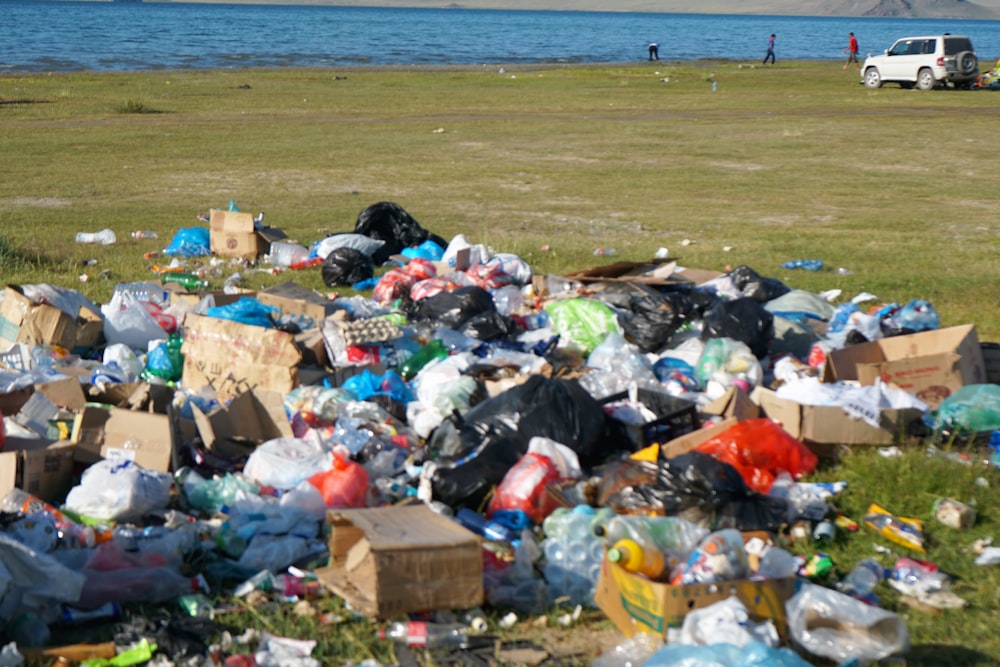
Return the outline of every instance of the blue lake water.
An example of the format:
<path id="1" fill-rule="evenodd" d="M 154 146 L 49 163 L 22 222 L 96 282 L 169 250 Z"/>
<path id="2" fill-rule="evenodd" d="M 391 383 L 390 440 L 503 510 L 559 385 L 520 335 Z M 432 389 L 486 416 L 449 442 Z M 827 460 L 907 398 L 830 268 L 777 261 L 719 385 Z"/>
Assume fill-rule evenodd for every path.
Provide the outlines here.
<path id="1" fill-rule="evenodd" d="M 717 59 L 759 61 L 765 56 L 767 36 L 775 32 L 777 59 L 840 59 L 850 30 L 858 36 L 862 53 L 883 51 L 899 36 L 948 33 L 969 35 L 981 59 L 991 63 L 1000 53 L 1000 21 L 631 13 L 378 8 L 266 5 L 0 0 L 3 34 L 0 38 L 0 72 L 153 70 L 157 69 L 338 66 L 459 65 L 538 63 L 612 63 L 646 59 L 648 42 L 658 42 L 661 60 Z"/>

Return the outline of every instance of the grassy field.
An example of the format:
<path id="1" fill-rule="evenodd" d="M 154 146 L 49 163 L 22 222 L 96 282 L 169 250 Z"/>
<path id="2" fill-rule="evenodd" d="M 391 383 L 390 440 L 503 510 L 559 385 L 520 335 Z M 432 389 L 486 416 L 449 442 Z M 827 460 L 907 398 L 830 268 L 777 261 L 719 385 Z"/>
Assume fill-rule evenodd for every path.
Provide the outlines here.
<path id="1" fill-rule="evenodd" d="M 871 92 L 834 62 L 782 62 L 772 69 L 734 61 L 593 66 L 411 69 L 319 69 L 0 75 L 0 272 L 5 283 L 51 283 L 76 289 L 104 304 L 116 283 L 152 277 L 145 253 L 164 247 L 179 229 L 200 225 L 196 216 L 234 201 L 306 245 L 332 232 L 352 230 L 359 210 L 384 199 L 400 204 L 426 228 L 446 238 L 462 232 L 470 241 L 523 256 L 540 272 L 562 272 L 603 262 L 594 249 L 615 248 L 615 259 L 645 260 L 664 246 L 686 266 L 722 270 L 744 264 L 797 288 L 874 294 L 881 303 L 926 298 L 940 312 L 943 326 L 976 323 L 981 340 L 1000 340 L 1000 285 L 995 262 L 1000 248 L 1000 188 L 996 187 L 998 97 L 991 91 L 908 91 L 892 85 Z M 963 610 L 934 614 L 911 609 L 887 589 L 882 603 L 905 616 L 912 638 L 911 665 L 988 665 L 1000 654 L 994 616 L 1000 583 L 997 570 L 973 565 L 969 545 L 998 531 L 996 471 L 962 467 L 912 447 L 902 459 L 885 459 L 863 450 L 817 472 L 816 479 L 850 481 L 840 508 L 858 520 L 872 501 L 905 515 L 929 518 L 931 501 L 943 494 L 976 503 L 980 518 L 974 529 L 959 533 L 928 521 L 929 558 L 957 577 L 955 590 L 971 603 Z M 323 627 L 279 610 L 245 612 L 228 619 L 239 624 L 320 639 L 317 656 L 326 664 L 368 657 L 393 658 L 365 621 Z M 614 633 L 596 611 L 576 630 L 543 630 L 527 622 L 504 635 L 532 639 L 551 648 L 551 664 L 585 664 Z M 252 289 L 288 280 L 325 290 L 318 269 L 277 275 L 226 264 L 213 285 L 238 270 Z M 844 571 L 872 551 L 873 535 L 859 532 L 827 551 Z M 114 246 L 77 245 L 74 234 L 109 227 L 119 235 Z M 780 269 L 786 260 L 822 258 L 827 268 L 815 273 Z M 129 231 L 157 230 L 158 241 L 132 240 Z"/>

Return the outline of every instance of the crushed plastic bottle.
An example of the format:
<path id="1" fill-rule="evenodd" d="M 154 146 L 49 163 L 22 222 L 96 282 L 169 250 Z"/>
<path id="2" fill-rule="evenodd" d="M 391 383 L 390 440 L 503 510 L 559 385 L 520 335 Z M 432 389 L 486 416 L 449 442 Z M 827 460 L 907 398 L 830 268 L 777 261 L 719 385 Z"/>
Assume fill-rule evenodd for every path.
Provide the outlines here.
<path id="1" fill-rule="evenodd" d="M 137 230 L 132 232 L 131 233 L 131 237 L 138 240 L 145 239 L 157 239 L 158 235 L 156 231 L 150 230 Z"/>
<path id="2" fill-rule="evenodd" d="M 99 231 L 91 233 L 85 232 L 77 232 L 75 239 L 77 243 L 86 244 L 93 243 L 103 245 L 110 245 L 116 243 L 117 239 L 116 235 L 114 231 L 106 228 Z"/>
<path id="3" fill-rule="evenodd" d="M 872 594 L 876 586 L 887 577 L 885 570 L 876 560 L 868 558 L 860 561 L 848 575 L 839 583 L 838 588 L 845 594 L 858 598 L 866 598 Z"/>
<path id="4" fill-rule="evenodd" d="M 469 628 L 461 624 L 443 624 L 420 621 L 395 622 L 377 632 L 380 640 L 392 639 L 412 647 L 433 649 L 434 648 L 465 648 L 469 646 Z"/>
<path id="5" fill-rule="evenodd" d="M 823 264 L 822 260 L 814 259 L 800 260 L 787 261 L 781 265 L 781 268 L 786 269 L 803 269 L 809 271 L 818 271 L 823 268 Z"/>

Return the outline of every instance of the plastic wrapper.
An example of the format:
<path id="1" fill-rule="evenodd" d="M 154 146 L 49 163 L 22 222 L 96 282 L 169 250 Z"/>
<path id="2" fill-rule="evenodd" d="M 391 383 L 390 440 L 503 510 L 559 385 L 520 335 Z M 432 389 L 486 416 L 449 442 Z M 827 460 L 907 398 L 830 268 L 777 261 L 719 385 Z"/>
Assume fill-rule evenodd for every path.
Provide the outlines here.
<path id="1" fill-rule="evenodd" d="M 173 479 L 170 475 L 145 469 L 130 460 L 119 461 L 104 459 L 92 465 L 84 471 L 79 484 L 71 489 L 66 499 L 65 507 L 79 514 L 98 519 L 115 521 L 138 520 L 153 510 L 166 508 L 169 504 Z"/>
<path id="2" fill-rule="evenodd" d="M 803 444 L 789 435 L 778 423 L 766 417 L 739 422 L 718 435 L 695 447 L 694 451 L 708 454 L 735 467 L 751 489 L 766 495 L 780 472 L 787 472 L 795 479 L 812 472 L 818 464 L 818 458 Z"/>
<path id="3" fill-rule="evenodd" d="M 612 332 L 618 332 L 619 328 L 615 312 L 607 305 L 597 300 L 581 298 L 568 298 L 550 304 L 545 309 L 549 316 L 552 328 L 573 346 L 589 354 Z"/>
<path id="4" fill-rule="evenodd" d="M 869 506 L 863 521 L 864 525 L 868 528 L 876 531 L 883 537 L 893 543 L 923 553 L 925 552 L 924 543 L 923 523 L 920 519 L 896 516 L 874 503 Z"/>
<path id="5" fill-rule="evenodd" d="M 768 354 L 773 334 L 773 316 L 758 302 L 751 298 L 746 297 L 730 301 L 719 302 L 704 315 L 701 336 L 704 341 L 713 338 L 729 338 L 745 343 L 750 349 L 755 357 L 762 358 Z"/>
<path id="6" fill-rule="evenodd" d="M 345 246 L 333 249 L 322 259 L 321 274 L 324 284 L 329 287 L 340 285 L 351 285 L 372 278 L 374 274 L 374 266 L 370 257 L 362 251 Z"/>
<path id="7" fill-rule="evenodd" d="M 775 315 L 789 319 L 799 323 L 805 323 L 810 320 L 827 322 L 833 315 L 834 309 L 827 300 L 820 295 L 815 293 L 797 289 L 793 289 L 780 296 L 763 304 L 765 309 Z"/>
<path id="8" fill-rule="evenodd" d="M 678 640 L 680 644 L 707 646 L 719 643 L 733 644 L 742 648 L 756 641 L 771 648 L 777 648 L 781 643 L 775 624 L 769 620 L 758 622 L 752 620 L 746 607 L 735 595 L 708 606 L 693 610 L 685 616 Z"/>
<path id="9" fill-rule="evenodd" d="M 292 565 L 310 557 L 320 558 L 327 550 L 325 542 L 319 538 L 288 534 L 277 535 L 257 533 L 237 560 L 238 565 L 248 571 L 256 572 L 265 569 L 275 572 L 280 572 Z"/>
<path id="10" fill-rule="evenodd" d="M 830 660 L 838 664 L 855 658 L 863 663 L 906 653 L 909 648 L 909 636 L 903 621 L 898 615 L 876 606 L 868 605 L 849 596 L 825 587 L 806 583 L 786 603 L 790 637 L 794 644 L 807 653 Z"/>

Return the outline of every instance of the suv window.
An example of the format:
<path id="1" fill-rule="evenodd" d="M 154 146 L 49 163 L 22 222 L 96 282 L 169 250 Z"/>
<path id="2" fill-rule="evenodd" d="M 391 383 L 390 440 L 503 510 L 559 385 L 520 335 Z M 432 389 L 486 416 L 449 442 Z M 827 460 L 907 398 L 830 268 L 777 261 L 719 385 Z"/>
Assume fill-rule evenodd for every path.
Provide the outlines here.
<path id="1" fill-rule="evenodd" d="M 956 55 L 962 51 L 974 51 L 970 40 L 959 38 L 945 38 L 945 55 Z"/>
<path id="2" fill-rule="evenodd" d="M 910 49 L 912 45 L 912 41 L 906 41 L 902 42 L 897 42 L 892 48 L 889 53 L 889 55 L 906 55 L 910 53 Z"/>

